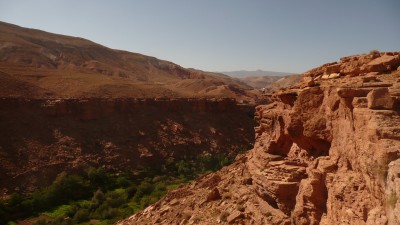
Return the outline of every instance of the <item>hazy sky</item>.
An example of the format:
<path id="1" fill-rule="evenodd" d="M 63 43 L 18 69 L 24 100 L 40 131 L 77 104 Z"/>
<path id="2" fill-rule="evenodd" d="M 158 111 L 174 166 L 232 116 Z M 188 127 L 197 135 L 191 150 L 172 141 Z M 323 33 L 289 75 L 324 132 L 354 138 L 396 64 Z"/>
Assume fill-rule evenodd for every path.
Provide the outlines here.
<path id="1" fill-rule="evenodd" d="M 0 20 L 22 26 L 63 34 L 82 37 L 115 49 L 121 49 L 144 54 L 171 61 L 180 65 L 210 71 L 253 70 L 259 69 L 288 72 L 302 72 L 327 62 L 337 61 L 340 57 L 353 54 L 366 53 L 373 49 L 384 51 L 400 51 L 400 0 L 240 0 L 121 0 L 117 1 L 101 0 L 35 0 L 0 0 Z"/>

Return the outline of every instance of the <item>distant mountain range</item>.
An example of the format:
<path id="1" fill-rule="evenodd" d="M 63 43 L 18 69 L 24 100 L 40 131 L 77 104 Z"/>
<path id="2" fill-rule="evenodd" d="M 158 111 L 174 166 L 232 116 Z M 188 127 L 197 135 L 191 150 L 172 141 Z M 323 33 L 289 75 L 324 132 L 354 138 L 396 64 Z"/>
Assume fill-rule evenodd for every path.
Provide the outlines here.
<path id="1" fill-rule="evenodd" d="M 264 88 L 268 86 L 269 87 L 268 89 L 273 86 L 276 81 L 280 80 L 285 77 L 295 75 L 292 73 L 280 72 L 259 70 L 253 71 L 239 70 L 241 71 L 220 72 L 221 73 L 232 77 L 237 79 L 254 88 L 259 89 Z"/>
<path id="2" fill-rule="evenodd" d="M 295 73 L 281 72 L 271 71 L 257 70 L 253 71 L 241 70 L 240 71 L 236 71 L 218 72 L 232 77 L 250 77 L 269 76 L 279 76 L 281 77 L 289 75 L 293 75 Z"/>

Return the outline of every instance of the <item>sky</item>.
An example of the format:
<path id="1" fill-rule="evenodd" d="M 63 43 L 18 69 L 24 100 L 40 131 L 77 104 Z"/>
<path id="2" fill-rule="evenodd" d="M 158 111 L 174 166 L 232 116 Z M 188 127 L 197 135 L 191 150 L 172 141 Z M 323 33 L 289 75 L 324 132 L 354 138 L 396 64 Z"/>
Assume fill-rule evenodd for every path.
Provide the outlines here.
<path id="1" fill-rule="evenodd" d="M 381 51 L 400 51 L 400 0 L 245 0 L 111 0 L 0 0 L 0 21 L 61 34 L 82 37 L 114 49 L 120 49 L 152 56 L 173 62 L 187 68 L 193 68 L 209 71 L 261 70 L 300 73 L 329 62 L 338 61 L 340 57 L 368 52 L 374 49 Z"/>

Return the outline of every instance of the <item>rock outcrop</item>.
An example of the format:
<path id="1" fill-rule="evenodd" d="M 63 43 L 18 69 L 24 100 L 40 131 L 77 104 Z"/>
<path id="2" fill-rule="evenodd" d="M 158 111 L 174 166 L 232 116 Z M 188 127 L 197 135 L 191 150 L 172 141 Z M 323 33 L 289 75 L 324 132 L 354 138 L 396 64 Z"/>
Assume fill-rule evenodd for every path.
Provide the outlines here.
<path id="1" fill-rule="evenodd" d="M 376 53 L 342 58 L 340 63 L 327 64 L 305 73 L 303 77 L 313 77 L 314 84 L 307 78 L 304 83 L 290 89 L 271 93 L 272 104 L 261 105 L 256 108 L 256 119 L 260 122 L 256 130 L 256 141 L 253 149 L 246 153 L 237 157 L 234 163 L 217 172 L 203 176 L 190 184 L 169 193 L 156 203 L 117 224 L 121 225 L 132 224 L 302 224 L 400 224 L 400 178 L 400 72 L 396 70 L 399 65 L 399 53 Z M 321 79 L 325 75 L 329 75 L 333 73 L 341 74 L 334 79 Z M 207 199 L 216 189 L 222 198 Z M 364 73 L 379 72 L 371 79 L 364 79 Z"/>
<path id="2" fill-rule="evenodd" d="M 252 117 L 254 108 L 247 105 L 238 105 L 234 99 L 107 99 L 100 98 L 94 99 L 22 99 L 0 98 L 0 196 L 10 194 L 14 192 L 29 192 L 52 183 L 59 172 L 79 173 L 90 167 L 101 167 L 110 172 L 117 172 L 129 170 L 135 172 L 147 167 L 157 168 L 162 166 L 168 160 L 181 160 L 185 158 L 194 158 L 205 153 L 209 154 L 220 153 L 233 157 L 239 152 L 251 147 L 254 141 L 254 121 Z"/>
<path id="3" fill-rule="evenodd" d="M 372 51 L 370 54 L 357 55 L 345 57 L 341 58 L 339 62 L 334 62 L 325 64 L 320 67 L 311 70 L 303 74 L 304 77 L 311 77 L 316 78 L 321 75 L 325 79 L 331 78 L 335 78 L 346 75 L 353 76 L 364 75 L 371 72 L 383 73 L 392 71 L 397 69 L 400 64 L 400 52 L 385 52 L 381 53 Z"/>

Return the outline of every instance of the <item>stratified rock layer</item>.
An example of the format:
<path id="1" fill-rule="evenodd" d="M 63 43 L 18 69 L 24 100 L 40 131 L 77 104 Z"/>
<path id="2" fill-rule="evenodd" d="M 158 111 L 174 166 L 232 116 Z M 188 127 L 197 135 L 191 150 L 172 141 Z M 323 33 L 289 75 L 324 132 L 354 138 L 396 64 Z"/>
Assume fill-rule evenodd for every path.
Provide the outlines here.
<path id="1" fill-rule="evenodd" d="M 379 55 L 366 55 L 343 58 L 341 64 L 334 63 L 317 68 L 305 74 L 304 77 L 313 77 L 314 83 L 307 82 L 294 88 L 272 93 L 270 98 L 275 101 L 268 105 L 261 105 L 256 108 L 256 119 L 260 122 L 256 130 L 256 141 L 253 150 L 237 157 L 235 163 L 217 172 L 203 176 L 191 184 L 171 192 L 155 204 L 117 224 L 276 224 L 400 224 L 400 200 L 400 72 L 395 70 L 398 66 L 398 53 L 379 53 Z M 321 79 L 327 73 L 338 73 L 339 77 Z M 378 70 L 383 75 L 367 74 Z M 209 198 L 217 192 L 221 198 Z M 366 76 L 375 78 L 364 80 Z"/>

